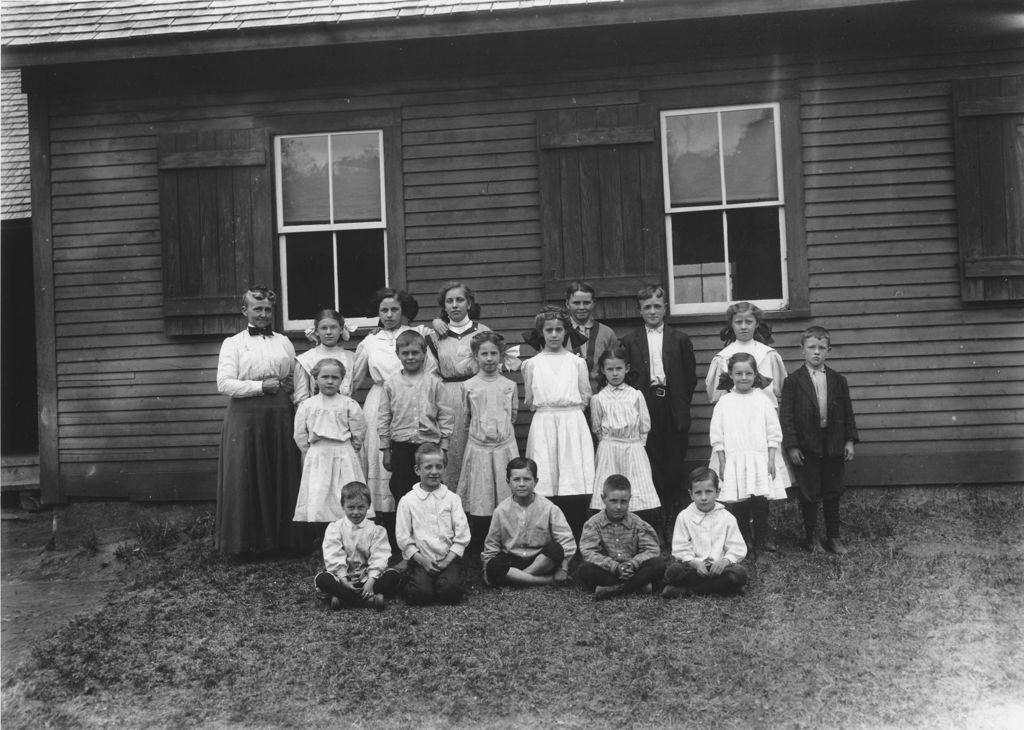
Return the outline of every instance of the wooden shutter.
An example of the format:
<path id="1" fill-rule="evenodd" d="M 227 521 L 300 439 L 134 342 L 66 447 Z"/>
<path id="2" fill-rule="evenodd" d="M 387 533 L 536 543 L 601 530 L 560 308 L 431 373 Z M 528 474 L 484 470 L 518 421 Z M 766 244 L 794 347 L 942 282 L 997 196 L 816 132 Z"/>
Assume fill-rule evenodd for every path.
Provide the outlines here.
<path id="1" fill-rule="evenodd" d="M 545 258 L 545 297 L 550 300 L 563 300 L 565 287 L 574 279 L 588 279 L 598 290 L 606 318 L 635 315 L 635 292 L 645 281 L 664 283 L 667 265 L 659 149 L 657 143 L 657 122 L 652 106 L 644 104 L 624 105 L 545 112 L 538 117 L 541 212 Z"/>
<path id="2" fill-rule="evenodd" d="M 265 129 L 234 130 L 206 130 L 160 136 L 158 143 L 158 157 L 165 333 L 172 335 L 220 335 L 235 332 L 242 326 L 240 295 L 251 285 L 272 286 L 273 248 L 270 139 Z"/>
<path id="3" fill-rule="evenodd" d="M 997 78 L 969 79 L 957 83 L 954 96 L 956 115 L 955 143 L 958 225 L 962 270 L 961 294 L 964 301 L 1003 301 L 1024 299 L 1024 76 Z"/>

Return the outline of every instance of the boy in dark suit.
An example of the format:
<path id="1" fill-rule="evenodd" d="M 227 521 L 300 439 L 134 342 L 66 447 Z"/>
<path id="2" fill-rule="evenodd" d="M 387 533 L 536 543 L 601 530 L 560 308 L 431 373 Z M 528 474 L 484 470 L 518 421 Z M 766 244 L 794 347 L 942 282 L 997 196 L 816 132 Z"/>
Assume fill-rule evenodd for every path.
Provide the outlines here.
<path id="1" fill-rule="evenodd" d="M 812 326 L 804 331 L 801 338 L 801 349 L 806 364 L 790 375 L 783 385 L 780 407 L 780 419 L 783 432 L 783 444 L 795 469 L 801 494 L 800 500 L 805 530 L 804 548 L 812 553 L 816 549 L 817 505 L 821 501 L 827 537 L 821 543 L 830 552 L 841 555 L 847 551 L 839 539 L 839 502 L 844 490 L 844 464 L 854 458 L 854 444 L 859 441 L 847 381 L 843 376 L 825 365 L 830 346 L 830 334 L 824 327 Z"/>
<path id="2" fill-rule="evenodd" d="M 667 297 L 664 288 L 659 285 L 646 285 L 636 295 L 644 326 L 622 338 L 621 345 L 628 351 L 630 370 L 630 382 L 643 393 L 651 418 L 651 428 L 647 438 L 646 451 L 651 464 L 653 481 L 663 507 L 665 520 L 664 528 L 671 530 L 674 523 L 675 511 L 689 503 L 687 487 L 684 483 L 684 465 L 688 444 L 688 433 L 690 425 L 690 402 L 697 383 L 695 354 L 687 335 L 665 325 L 664 320 L 667 313 Z"/>

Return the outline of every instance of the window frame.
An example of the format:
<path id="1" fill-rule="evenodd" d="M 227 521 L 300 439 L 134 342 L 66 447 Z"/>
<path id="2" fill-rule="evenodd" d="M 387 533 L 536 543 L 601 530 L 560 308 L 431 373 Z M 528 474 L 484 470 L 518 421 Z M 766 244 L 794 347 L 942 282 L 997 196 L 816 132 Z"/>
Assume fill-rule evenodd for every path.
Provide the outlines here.
<path id="1" fill-rule="evenodd" d="M 723 307 L 737 300 L 729 295 L 723 301 L 687 303 L 676 301 L 672 228 L 674 214 L 719 211 L 723 217 L 722 225 L 724 230 L 723 251 L 725 261 L 729 262 L 728 222 L 724 217 L 729 211 L 757 208 L 776 208 L 778 213 L 780 274 L 782 291 L 780 298 L 748 300 L 767 312 L 779 312 L 792 309 L 789 233 L 786 163 L 784 152 L 784 118 L 782 102 L 777 100 L 664 109 L 659 112 L 659 136 L 661 144 L 661 155 L 663 194 L 663 208 L 667 262 L 667 277 L 670 311 L 674 315 L 700 315 L 720 313 Z M 723 112 L 753 110 L 770 109 L 773 114 L 777 196 L 774 200 L 737 203 L 722 202 L 705 205 L 673 206 L 670 184 L 670 168 L 668 156 L 668 118 L 712 113 L 716 114 L 718 141 L 722 141 L 722 116 Z M 720 143 L 718 155 L 722 200 L 726 200 L 726 181 L 723 150 Z M 728 295 L 733 294 L 730 270 L 727 266 L 724 273 Z"/>
<path id="2" fill-rule="evenodd" d="M 389 153 L 386 131 L 382 125 L 366 125 L 371 128 L 347 128 L 324 131 L 276 132 L 273 137 L 273 166 L 275 182 L 275 219 L 274 233 L 277 238 L 280 275 L 282 326 L 286 331 L 302 331 L 313 325 L 313 319 L 290 319 L 288 309 L 288 276 L 286 247 L 288 235 L 298 233 L 331 233 L 333 246 L 332 255 L 334 270 L 334 307 L 337 308 L 340 294 L 337 277 L 338 255 L 338 233 L 347 230 L 382 230 L 384 277 L 383 286 L 392 286 L 392 257 L 390 249 L 390 239 L 387 189 L 389 179 L 387 160 Z M 284 216 L 284 188 L 282 180 L 282 139 L 325 137 L 327 141 L 327 159 L 332 160 L 331 149 L 332 137 L 342 135 L 368 134 L 377 134 L 379 155 L 380 197 L 380 220 L 337 223 L 287 225 Z M 374 316 L 360 316 L 356 313 L 341 312 L 350 330 L 375 326 L 377 320 Z M 333 218 L 333 175 L 328 174 L 328 200 Z"/>

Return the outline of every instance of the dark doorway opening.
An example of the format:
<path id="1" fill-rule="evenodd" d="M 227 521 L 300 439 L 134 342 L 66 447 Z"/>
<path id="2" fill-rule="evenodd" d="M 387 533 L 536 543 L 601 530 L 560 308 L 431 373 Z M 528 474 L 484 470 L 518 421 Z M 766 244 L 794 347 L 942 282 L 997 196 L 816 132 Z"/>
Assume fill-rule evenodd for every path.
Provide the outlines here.
<path id="1" fill-rule="evenodd" d="M 0 452 L 4 457 L 38 453 L 39 446 L 37 416 L 37 384 L 32 243 L 31 218 L 4 221 L 0 230 L 0 383 Z"/>

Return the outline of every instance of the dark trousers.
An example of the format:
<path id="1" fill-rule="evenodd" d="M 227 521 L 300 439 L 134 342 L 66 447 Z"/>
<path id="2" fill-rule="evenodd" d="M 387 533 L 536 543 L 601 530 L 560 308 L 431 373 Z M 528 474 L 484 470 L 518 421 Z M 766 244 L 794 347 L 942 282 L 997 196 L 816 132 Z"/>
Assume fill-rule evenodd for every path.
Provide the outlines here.
<path id="1" fill-rule="evenodd" d="M 748 580 L 747 570 L 743 566 L 736 564 L 729 565 L 719 576 L 701 575 L 693 565 L 679 561 L 673 561 L 665 571 L 665 582 L 670 585 L 686 588 L 696 594 L 725 594 L 737 592 Z"/>
<path id="2" fill-rule="evenodd" d="M 504 552 L 500 552 L 488 561 L 485 570 L 487 581 L 490 585 L 501 585 L 505 583 L 507 574 L 512 567 L 520 570 L 524 570 L 532 564 L 537 556 L 527 558 Z M 538 555 L 543 555 L 555 564 L 555 570 L 559 569 L 565 558 L 564 547 L 556 541 L 552 540 L 543 547 Z"/>
<path id="3" fill-rule="evenodd" d="M 395 501 L 396 509 L 399 501 L 419 480 L 418 476 L 415 471 L 415 453 L 420 444 L 416 443 L 391 441 L 390 455 L 391 473 L 389 484 L 389 488 Z"/>
<path id="4" fill-rule="evenodd" d="M 366 606 L 366 601 L 361 594 L 362 585 L 356 586 L 356 589 L 350 588 L 341 583 L 335 576 L 328 572 L 322 571 L 315 576 L 314 583 L 318 593 L 338 598 L 343 606 L 347 608 Z M 390 597 L 396 593 L 400 585 L 401 575 L 397 570 L 389 569 L 383 572 L 374 583 L 374 593 Z"/>
<path id="5" fill-rule="evenodd" d="M 583 562 L 579 567 L 576 574 L 576 578 L 581 585 L 589 591 L 593 591 L 598 586 L 616 586 L 621 585 L 622 593 L 637 593 L 646 585 L 662 581 L 668 560 L 664 557 L 650 558 L 640 565 L 629 579 L 623 580 L 610 571 L 593 563 Z"/>
<path id="6" fill-rule="evenodd" d="M 562 512 L 578 544 L 584 524 L 588 518 L 589 506 L 593 495 L 575 495 L 569 496 L 548 497 Z"/>
<path id="7" fill-rule="evenodd" d="M 844 481 L 845 463 L 842 456 L 830 456 L 822 457 L 804 452 L 803 465 L 793 465 L 802 498 L 814 502 L 841 497 L 845 491 Z"/>
<path id="8" fill-rule="evenodd" d="M 840 497 L 829 498 L 821 501 L 825 524 L 826 536 L 832 539 L 839 538 L 840 526 Z M 817 529 L 817 519 L 818 503 L 801 498 L 800 503 L 806 538 L 811 541 L 815 536 Z"/>
<path id="9" fill-rule="evenodd" d="M 428 605 L 435 602 L 451 605 L 460 603 L 464 596 L 465 571 L 462 559 L 457 556 L 448 567 L 436 575 L 432 575 L 414 560 L 409 559 L 406 581 L 403 591 L 406 602 L 411 605 Z"/>
<path id="10" fill-rule="evenodd" d="M 669 396 L 659 397 L 651 393 L 646 400 L 651 419 L 651 427 L 645 447 L 651 465 L 653 482 L 665 513 L 665 518 L 668 528 L 673 524 L 676 514 L 690 503 L 688 478 L 686 478 L 684 465 L 688 448 L 688 431 L 677 430 L 672 417 Z"/>
<path id="11" fill-rule="evenodd" d="M 831 456 L 821 457 L 804 452 L 804 465 L 793 465 L 800 490 L 800 500 L 805 532 L 809 540 L 814 537 L 817 527 L 817 503 L 821 501 L 827 537 L 835 539 L 839 537 L 839 501 L 845 490 L 844 482 L 845 464 L 842 456 Z"/>

